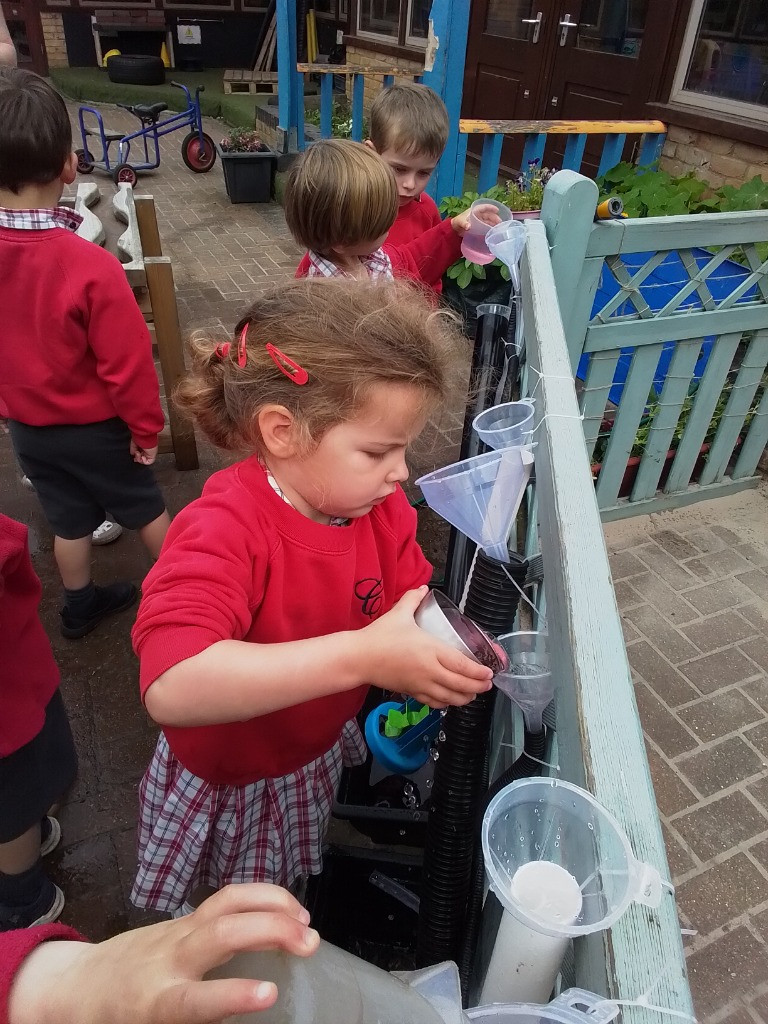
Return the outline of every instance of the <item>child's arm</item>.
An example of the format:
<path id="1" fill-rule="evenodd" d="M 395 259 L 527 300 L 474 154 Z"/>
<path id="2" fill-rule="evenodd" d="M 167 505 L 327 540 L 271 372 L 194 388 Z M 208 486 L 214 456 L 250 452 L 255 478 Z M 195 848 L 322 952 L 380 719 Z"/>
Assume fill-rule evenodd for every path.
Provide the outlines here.
<path id="1" fill-rule="evenodd" d="M 277 987 L 270 981 L 241 979 L 203 980 L 206 974 L 240 952 L 280 949 L 297 956 L 308 957 L 318 949 L 318 933 L 308 927 L 309 915 L 286 890 L 260 882 L 227 886 L 207 900 L 191 915 L 129 931 L 96 945 L 75 941 L 46 941 L 29 954 L 13 980 L 8 1003 L 7 1024 L 158 1024 L 207 1024 L 268 1009 L 277 999 Z M 0 1004 L 0 1020 L 6 1017 Z"/>
<path id="2" fill-rule="evenodd" d="M 88 332 L 88 343 L 96 358 L 98 375 L 108 390 L 117 415 L 128 425 L 136 448 L 146 451 L 157 447 L 159 434 L 165 422 L 159 399 L 159 386 L 152 355 L 150 334 L 118 259 L 94 245 L 95 252 L 88 257 L 93 260 L 94 270 L 84 300 Z"/>

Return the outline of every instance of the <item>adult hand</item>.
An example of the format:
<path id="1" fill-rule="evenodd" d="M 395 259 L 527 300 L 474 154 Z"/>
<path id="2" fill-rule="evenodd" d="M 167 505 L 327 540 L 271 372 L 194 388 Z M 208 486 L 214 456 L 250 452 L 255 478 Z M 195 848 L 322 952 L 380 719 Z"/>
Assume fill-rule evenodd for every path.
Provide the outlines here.
<path id="1" fill-rule="evenodd" d="M 315 931 L 308 928 L 309 914 L 287 891 L 271 884 L 252 883 L 227 886 L 204 902 L 192 915 L 133 930 L 96 945 L 55 940 L 42 944 L 26 959 L 13 984 L 9 1007 L 9 1024 L 138 1024 L 212 1024 L 233 1015 L 250 1013 L 268 1008 L 277 999 L 277 988 L 272 982 L 241 979 L 202 980 L 208 971 L 227 962 L 235 953 L 278 948 L 302 957 L 315 953 L 320 939 Z"/>
<path id="2" fill-rule="evenodd" d="M 466 704 L 491 687 L 492 670 L 481 665 L 419 627 L 415 622 L 414 615 L 429 588 L 422 587 L 406 593 L 390 611 L 354 635 L 360 642 L 360 656 L 366 660 L 366 679 L 384 689 L 403 693 L 435 708 Z"/>
<path id="3" fill-rule="evenodd" d="M 146 465 L 150 465 L 154 463 L 158 452 L 158 447 L 148 448 L 144 449 L 137 445 L 135 441 L 131 438 L 130 447 L 130 452 L 134 462 Z"/>

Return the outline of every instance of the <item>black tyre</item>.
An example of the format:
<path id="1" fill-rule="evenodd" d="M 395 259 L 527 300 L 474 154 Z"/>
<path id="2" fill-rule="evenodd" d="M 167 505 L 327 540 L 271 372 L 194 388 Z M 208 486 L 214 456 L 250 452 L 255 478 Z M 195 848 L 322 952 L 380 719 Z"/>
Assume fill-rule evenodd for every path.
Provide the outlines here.
<path id="1" fill-rule="evenodd" d="M 77 169 L 79 173 L 86 174 L 91 173 L 94 168 L 94 163 L 93 158 L 89 151 L 83 149 L 79 149 L 75 151 L 78 160 L 77 165 Z"/>
<path id="2" fill-rule="evenodd" d="M 138 176 L 131 164 L 123 163 L 116 166 L 112 173 L 113 180 L 115 184 L 126 183 L 130 184 L 133 188 L 138 182 Z"/>
<path id="3" fill-rule="evenodd" d="M 197 132 L 190 132 L 183 140 L 181 146 L 181 152 L 183 160 L 187 167 L 196 173 L 204 173 L 210 170 L 215 163 L 217 154 L 213 140 L 204 132 L 202 136 L 203 142 L 202 146 Z"/>
<path id="4" fill-rule="evenodd" d="M 108 78 L 111 82 L 119 84 L 131 84 L 157 85 L 165 83 L 165 69 L 161 58 L 147 55 L 120 55 L 108 58 L 107 63 Z"/>

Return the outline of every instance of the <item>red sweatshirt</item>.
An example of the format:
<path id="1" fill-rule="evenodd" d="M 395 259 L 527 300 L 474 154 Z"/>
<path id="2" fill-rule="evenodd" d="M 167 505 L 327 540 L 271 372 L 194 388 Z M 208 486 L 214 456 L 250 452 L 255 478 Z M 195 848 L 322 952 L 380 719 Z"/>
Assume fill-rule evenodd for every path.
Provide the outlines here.
<path id="1" fill-rule="evenodd" d="M 366 515 L 342 527 L 320 525 L 297 512 L 272 490 L 256 456 L 211 476 L 201 495 L 174 518 L 158 561 L 143 583 L 143 597 L 133 631 L 134 647 L 140 659 L 141 696 L 164 671 L 224 639 L 263 643 L 280 643 L 362 628 L 391 608 L 404 592 L 428 582 L 431 569 L 415 540 L 416 516 L 401 488 Z M 323 697 L 243 722 L 199 727 L 163 729 L 174 755 L 189 771 L 211 783 L 241 785 L 294 772 L 329 750 L 337 741 L 344 725 L 361 707 L 368 687 L 361 686 L 352 691 Z"/>
<path id="2" fill-rule="evenodd" d="M 59 924 L 52 924 L 0 933 L 0 1024 L 9 1024 L 9 1004 L 11 988 L 15 978 L 24 961 L 39 945 L 48 940 L 59 939 L 74 941 L 87 941 L 80 934 L 70 927 Z"/>
<path id="3" fill-rule="evenodd" d="M 26 526 L 0 514 L 0 758 L 6 757 L 28 743 L 40 732 L 45 720 L 45 709 L 59 685 L 59 672 L 52 653 L 51 646 L 38 615 L 42 587 L 30 561 Z"/>
<path id="4" fill-rule="evenodd" d="M 152 358 L 150 335 L 119 261 L 105 250 L 61 227 L 47 230 L 17 230 L 0 227 L 0 307 L 4 313 L 0 343 L 0 408 L 7 417 L 35 426 L 91 423 L 118 416 L 128 425 L 135 443 L 143 448 L 155 447 L 164 419 L 159 400 L 159 386 Z"/>
<path id="5" fill-rule="evenodd" d="M 390 258 L 394 277 L 418 281 L 426 285 L 438 293 L 442 290 L 442 275 L 459 258 L 461 251 L 461 237 L 453 230 L 450 220 L 441 221 L 438 215 L 438 223 L 428 230 L 416 235 L 412 234 L 408 242 L 393 244 L 391 238 L 397 222 L 393 226 L 382 248 Z M 297 278 L 306 277 L 310 266 L 308 254 L 304 254 L 295 274 Z"/>

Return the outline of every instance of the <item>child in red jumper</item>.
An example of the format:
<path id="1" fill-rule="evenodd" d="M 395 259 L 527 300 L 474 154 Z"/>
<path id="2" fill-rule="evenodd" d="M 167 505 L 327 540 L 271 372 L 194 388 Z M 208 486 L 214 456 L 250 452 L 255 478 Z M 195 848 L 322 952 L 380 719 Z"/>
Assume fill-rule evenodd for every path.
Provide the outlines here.
<path id="1" fill-rule="evenodd" d="M 402 692 L 435 707 L 463 704 L 490 687 L 491 673 L 423 631 L 413 621 L 432 571 L 415 540 L 416 517 L 400 485 L 408 477 L 405 449 L 422 429 L 428 412 L 446 401 L 462 338 L 451 319 L 437 313 L 410 285 L 342 280 L 297 280 L 260 299 L 237 327 L 233 344 L 197 343 L 193 373 L 180 385 L 179 400 L 215 444 L 227 450 L 251 452 L 250 457 L 212 476 L 201 495 L 174 519 L 160 558 L 146 579 L 132 640 L 140 660 L 140 687 L 148 713 L 165 729 L 140 788 L 139 870 L 131 898 L 135 905 L 176 912 L 195 890 L 236 881 L 267 880 L 286 886 L 321 870 L 321 845 L 344 762 L 361 763 L 365 750 L 355 719 L 370 684 Z"/>
<path id="2" fill-rule="evenodd" d="M 37 614 L 42 588 L 30 561 L 26 527 L 0 513 L 0 739 L 0 932 L 55 921 L 64 907 L 64 895 L 42 870 L 41 857 L 55 849 L 61 834 L 59 822 L 46 813 L 73 782 L 78 764 L 69 724 L 59 689 L 59 674 L 47 636 Z"/>
<path id="3" fill-rule="evenodd" d="M 6 417 L 17 459 L 36 492 L 54 534 L 54 552 L 65 590 L 61 632 L 70 639 L 85 636 L 106 616 L 126 609 L 136 601 L 137 588 L 128 582 L 96 587 L 90 571 L 92 533 L 105 521 L 105 509 L 118 524 L 138 531 L 151 554 L 156 558 L 170 521 L 151 469 L 163 420 L 149 333 L 118 259 L 74 233 L 81 220 L 69 209 L 58 205 L 64 186 L 75 180 L 77 159 L 72 150 L 71 126 L 64 101 L 48 83 L 27 70 L 0 68 L 0 307 L 4 311 L 0 348 L 0 415 Z"/>
<path id="4" fill-rule="evenodd" d="M 406 245 L 442 222 L 436 202 L 424 191 L 445 147 L 449 130 L 448 114 L 442 99 L 430 87 L 402 80 L 380 91 L 370 107 L 370 138 L 363 143 L 379 154 L 395 175 L 398 195 L 397 217 L 387 233 L 386 242 L 394 246 Z M 309 256 L 305 254 L 299 266 L 300 276 L 305 276 L 309 268 Z M 432 286 L 438 295 L 442 290 L 442 282 L 439 278 Z"/>
<path id="5" fill-rule="evenodd" d="M 391 169 L 370 147 L 347 140 L 328 139 L 316 142 L 300 156 L 291 168 L 284 196 L 284 210 L 287 224 L 294 238 L 308 249 L 307 258 L 300 263 L 295 276 L 345 276 L 361 278 L 405 278 L 434 289 L 445 271 L 460 256 L 461 238 L 470 225 L 468 212 L 438 224 L 404 245 L 392 245 L 386 237 L 398 213 L 398 187 Z"/>

